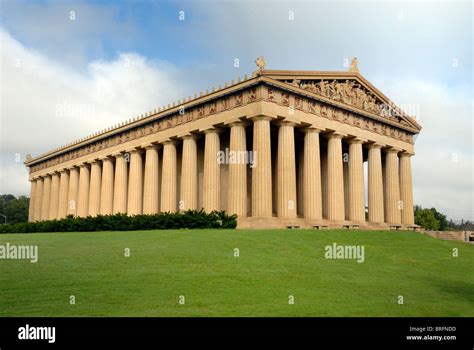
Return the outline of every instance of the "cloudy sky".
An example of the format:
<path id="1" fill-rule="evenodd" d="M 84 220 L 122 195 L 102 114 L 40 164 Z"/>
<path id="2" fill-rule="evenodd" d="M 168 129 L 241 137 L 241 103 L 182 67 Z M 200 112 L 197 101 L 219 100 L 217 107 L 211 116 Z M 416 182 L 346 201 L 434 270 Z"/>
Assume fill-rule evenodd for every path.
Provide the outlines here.
<path id="1" fill-rule="evenodd" d="M 357 56 L 361 73 L 395 102 L 409 109 L 423 127 L 416 141 L 416 155 L 413 160 L 415 202 L 425 207 L 435 207 L 454 219 L 473 219 L 474 185 L 473 100 L 473 43 L 472 2 L 422 2 L 298 1 L 203 1 L 199 2 L 131 1 L 24 1 L 2 0 L 0 4 L 1 97 L 0 122 L 1 142 L 0 193 L 28 194 L 27 170 L 22 163 L 26 154 L 36 155 L 168 103 L 252 72 L 255 68 L 254 61 L 257 56 L 265 55 L 268 69 L 345 70 L 350 57 Z M 235 59 L 239 60 L 239 67 L 234 66 Z"/>

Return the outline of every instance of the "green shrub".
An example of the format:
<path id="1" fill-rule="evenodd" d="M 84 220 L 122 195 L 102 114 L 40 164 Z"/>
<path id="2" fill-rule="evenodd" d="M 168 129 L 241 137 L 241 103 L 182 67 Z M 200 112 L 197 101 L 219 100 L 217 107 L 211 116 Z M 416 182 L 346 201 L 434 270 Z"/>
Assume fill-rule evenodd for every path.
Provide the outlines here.
<path id="1" fill-rule="evenodd" d="M 119 231 L 142 230 L 165 229 L 180 229 L 187 228 L 191 229 L 216 228 L 235 228 L 237 224 L 236 219 L 237 215 L 229 215 L 222 211 L 215 211 L 208 213 L 202 211 L 190 210 L 185 212 L 173 213 L 169 212 L 154 214 L 127 216 L 126 214 L 104 215 L 81 217 L 68 216 L 59 220 L 52 220 L 37 222 L 10 224 L 0 226 L 0 233 L 21 233 L 44 232 L 75 232 L 98 231 Z"/>

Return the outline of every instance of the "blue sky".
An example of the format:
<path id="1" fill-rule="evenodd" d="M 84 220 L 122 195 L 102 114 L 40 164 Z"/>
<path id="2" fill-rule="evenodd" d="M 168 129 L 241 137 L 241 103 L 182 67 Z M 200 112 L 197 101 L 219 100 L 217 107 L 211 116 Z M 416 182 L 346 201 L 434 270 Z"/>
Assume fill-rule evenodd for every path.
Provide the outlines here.
<path id="1" fill-rule="evenodd" d="M 200 1 L 6 1 L 1 2 L 2 106 L 2 172 L 0 178 L 3 193 L 27 194 L 28 188 L 26 171 L 15 155 L 36 154 L 173 101 L 251 73 L 255 68 L 254 61 L 257 56 L 265 55 L 268 69 L 329 70 L 346 70 L 345 64 L 354 56 L 358 57 L 361 73 L 396 103 L 412 107 L 424 130 L 417 139 L 414 163 L 415 201 L 424 206 L 436 206 L 455 219 L 473 218 L 473 191 L 472 54 L 472 1 L 446 2 L 418 2 L 304 1 Z M 58 111 L 63 105 L 80 111 L 63 116 Z M 180 11 L 184 11 L 185 19 L 179 20 Z M 236 58 L 241 62 L 239 67 L 233 66 Z M 74 11 L 75 20 L 70 20 L 70 11 Z M 17 136 L 20 127 L 24 136 Z"/>

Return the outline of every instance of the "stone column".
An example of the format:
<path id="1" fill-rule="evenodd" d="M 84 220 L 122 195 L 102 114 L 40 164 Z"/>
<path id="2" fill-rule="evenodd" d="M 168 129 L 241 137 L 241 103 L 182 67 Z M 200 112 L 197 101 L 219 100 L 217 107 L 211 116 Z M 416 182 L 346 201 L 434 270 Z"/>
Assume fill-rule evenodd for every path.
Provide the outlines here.
<path id="1" fill-rule="evenodd" d="M 320 130 L 315 128 L 308 128 L 304 130 L 305 132 L 304 142 L 303 181 L 304 216 L 306 219 L 317 220 L 322 220 L 322 200 L 321 177 L 320 151 L 319 138 L 319 134 Z"/>
<path id="2" fill-rule="evenodd" d="M 412 179 L 411 162 L 411 158 L 412 154 L 405 152 L 400 154 L 399 162 L 400 170 L 400 191 L 402 206 L 402 215 L 401 220 L 402 224 L 407 225 L 414 225 L 414 211 L 413 194 Z"/>
<path id="3" fill-rule="evenodd" d="M 279 125 L 278 137 L 277 170 L 278 174 L 277 179 L 277 211 L 278 217 L 287 218 L 296 218 L 297 214 L 296 180 L 295 150 L 294 129 L 294 123 L 283 121 Z"/>
<path id="4" fill-rule="evenodd" d="M 100 213 L 103 215 L 109 215 L 113 214 L 114 192 L 114 163 L 112 158 L 108 157 L 105 157 L 101 159 L 102 161 L 102 178 L 100 198 Z"/>
<path id="5" fill-rule="evenodd" d="M 50 197 L 51 199 L 51 177 L 52 176 L 48 175 L 44 177 L 43 194 L 41 209 L 41 220 L 44 221 L 49 219 Z"/>
<path id="6" fill-rule="evenodd" d="M 357 139 L 351 139 L 349 142 L 349 173 L 348 178 L 349 186 L 349 220 L 355 222 L 365 222 L 365 211 L 364 188 L 363 152 L 362 147 L 363 140 Z"/>
<path id="7" fill-rule="evenodd" d="M 246 134 L 245 130 L 246 124 L 242 122 L 236 122 L 231 124 L 230 125 L 230 136 L 229 153 L 234 155 L 234 161 L 229 162 L 228 197 L 227 210 L 229 214 L 237 214 L 238 217 L 247 217 L 247 171 L 246 156 L 247 152 L 246 145 Z"/>
<path id="8" fill-rule="evenodd" d="M 327 172 L 328 171 L 327 183 L 328 189 L 328 198 L 327 202 L 328 206 L 327 210 L 328 212 L 328 219 L 335 221 L 342 221 L 345 219 L 344 204 L 344 194 L 343 171 L 342 148 L 342 135 L 337 133 L 328 134 Z"/>
<path id="9" fill-rule="evenodd" d="M 128 168 L 127 161 L 123 153 L 114 154 L 115 158 L 115 170 L 114 185 L 113 208 L 113 214 L 121 213 L 126 215 L 127 211 L 127 203 L 128 181 Z"/>
<path id="10" fill-rule="evenodd" d="M 158 146 L 153 144 L 145 146 L 146 151 L 145 162 L 144 188 L 143 195 L 143 214 L 154 214 L 159 212 L 159 189 L 158 185 L 159 177 L 159 163 Z"/>
<path id="11" fill-rule="evenodd" d="M 90 170 L 88 164 L 83 163 L 79 165 L 79 184 L 77 204 L 77 216 L 82 217 L 86 217 L 88 214 L 89 195 L 90 183 Z"/>
<path id="12" fill-rule="evenodd" d="M 160 206 L 161 212 L 176 212 L 177 206 L 177 155 L 176 146 L 173 141 L 167 141 L 163 143 L 162 179 L 161 190 L 161 202 Z"/>
<path id="13" fill-rule="evenodd" d="M 219 130 L 213 128 L 204 131 L 205 135 L 204 163 L 203 186 L 203 209 L 208 212 L 220 210 L 220 194 L 221 190 L 220 185 L 220 165 L 218 162 L 218 153 L 220 150 L 220 143 Z"/>
<path id="14" fill-rule="evenodd" d="M 91 166 L 90 183 L 89 195 L 88 210 L 88 215 L 93 216 L 97 216 L 100 212 L 100 204 L 102 172 L 101 165 L 101 160 L 94 160 L 90 162 Z"/>
<path id="15" fill-rule="evenodd" d="M 79 169 L 76 167 L 74 167 L 70 169 L 69 174 L 69 178 L 68 201 L 68 215 L 78 216 L 77 215 L 78 196 L 79 184 Z"/>
<path id="16" fill-rule="evenodd" d="M 328 175 L 327 168 L 327 147 L 326 149 L 322 149 L 320 152 L 321 170 L 321 183 L 322 205 L 322 214 L 323 218 L 327 219 L 328 217 L 328 196 L 327 175 Z"/>
<path id="17" fill-rule="evenodd" d="M 36 181 L 36 193 L 34 207 L 34 221 L 41 221 L 42 208 L 43 190 L 44 184 L 44 180 L 42 177 L 38 177 Z"/>
<path id="18" fill-rule="evenodd" d="M 65 169 L 61 169 L 60 172 L 59 196 L 58 211 L 58 218 L 60 219 L 66 217 L 68 209 L 68 201 L 69 179 L 69 174 L 67 170 Z"/>
<path id="19" fill-rule="evenodd" d="M 373 143 L 367 146 L 369 150 L 368 153 L 368 212 L 369 222 L 376 223 L 384 223 L 384 203 L 382 171 L 381 152 L 381 145 Z"/>
<path id="20" fill-rule="evenodd" d="M 36 179 L 32 179 L 31 181 L 30 179 L 30 194 L 29 205 L 28 222 L 30 222 L 34 221 L 34 211 L 36 195 L 36 186 L 37 182 Z"/>
<path id="21" fill-rule="evenodd" d="M 143 163 L 141 151 L 136 149 L 134 149 L 129 151 L 131 157 L 130 158 L 129 182 L 128 187 L 128 204 L 127 211 L 128 215 L 138 215 L 142 214 L 143 204 Z"/>
<path id="22" fill-rule="evenodd" d="M 53 220 L 57 218 L 58 213 L 59 195 L 59 174 L 55 172 L 55 173 L 52 174 L 51 189 L 50 207 L 49 210 L 49 220 Z"/>
<path id="23" fill-rule="evenodd" d="M 252 216 L 259 217 L 272 217 L 272 175 L 271 158 L 270 117 L 262 116 L 252 118 L 253 122 L 253 151 L 255 162 L 254 168 L 252 170 Z"/>
<path id="24" fill-rule="evenodd" d="M 182 164 L 181 178 L 180 209 L 181 211 L 197 209 L 197 152 L 196 135 L 188 135 L 183 137 Z"/>
<path id="25" fill-rule="evenodd" d="M 399 179 L 398 158 L 397 154 L 399 150 L 391 148 L 386 151 L 385 166 L 385 179 L 384 183 L 385 203 L 385 222 L 392 224 L 401 224 L 401 209 L 400 194 Z"/>

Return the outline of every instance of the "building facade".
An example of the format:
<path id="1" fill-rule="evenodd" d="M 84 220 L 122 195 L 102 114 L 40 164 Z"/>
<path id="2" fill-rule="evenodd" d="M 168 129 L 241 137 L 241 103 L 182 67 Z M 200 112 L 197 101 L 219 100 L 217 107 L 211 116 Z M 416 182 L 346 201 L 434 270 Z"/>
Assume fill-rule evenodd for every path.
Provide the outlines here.
<path id="1" fill-rule="evenodd" d="M 89 136 L 34 158 L 28 157 L 25 163 L 30 170 L 31 187 L 29 221 L 60 219 L 68 215 L 81 216 L 126 213 L 130 215 L 180 211 L 191 209 L 220 210 L 238 214 L 238 227 L 324 227 L 361 226 L 369 228 L 410 227 L 414 225 L 411 160 L 414 153 L 414 137 L 421 129 L 420 125 L 373 86 L 359 73 L 356 58 L 347 72 L 266 70 L 262 56 L 256 60 L 258 69 L 252 75 L 172 104 Z"/>

